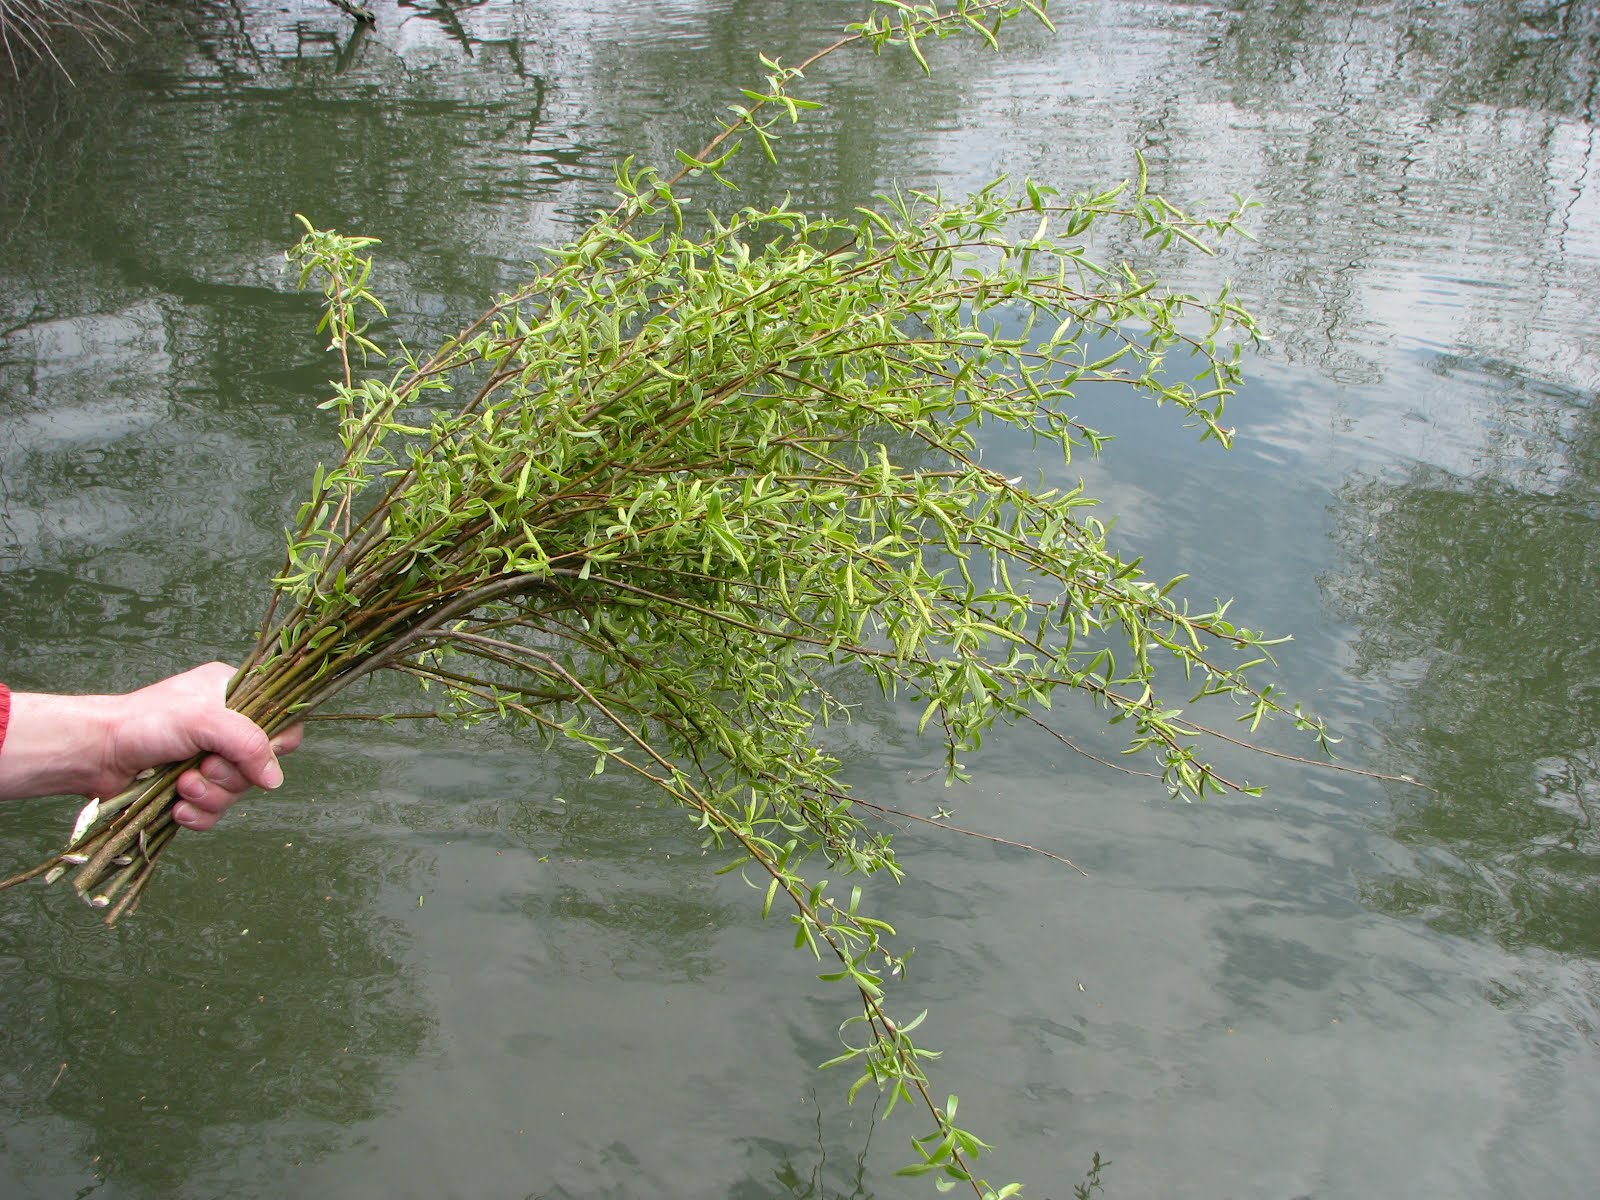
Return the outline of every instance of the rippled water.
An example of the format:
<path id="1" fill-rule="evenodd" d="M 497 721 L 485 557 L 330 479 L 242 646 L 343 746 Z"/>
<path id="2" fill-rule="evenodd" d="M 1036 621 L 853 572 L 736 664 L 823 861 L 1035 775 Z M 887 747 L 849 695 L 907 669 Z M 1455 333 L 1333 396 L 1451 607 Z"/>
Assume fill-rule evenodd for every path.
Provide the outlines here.
<path id="1" fill-rule="evenodd" d="M 929 1040 L 948 1049 L 937 1076 L 1031 1195 L 1067 1197 L 1101 1153 L 1106 1197 L 1586 1196 L 1597 1174 L 1600 748 L 1600 429 L 1594 418 L 1600 215 L 1596 170 L 1600 19 L 1590 4 L 1320 0 L 1217 4 L 1112 2 L 1053 7 L 1059 33 L 1018 29 L 1003 56 L 940 46 L 930 81 L 900 59 L 837 61 L 811 81 L 828 114 L 789 140 L 786 168 L 751 167 L 744 194 L 845 211 L 887 186 L 967 188 L 1006 172 L 1077 188 L 1128 176 L 1140 150 L 1158 189 L 1196 208 L 1253 195 L 1252 242 L 1172 270 L 1199 286 L 1230 279 L 1273 335 L 1230 413 L 1241 433 L 1226 456 L 1161 414 L 1098 406 L 1120 441 L 1085 473 L 1157 572 L 1190 569 L 1194 596 L 1238 595 L 1241 620 L 1292 634 L 1279 675 L 1343 732 L 1342 762 L 1419 779 L 1427 791 L 1277 762 L 1248 764 L 1266 797 L 1177 808 L 1146 781 L 1110 773 L 1020 735 L 991 740 L 966 791 L 943 791 L 905 713 L 870 708 L 849 736 L 854 781 L 895 805 L 1067 853 L 1090 873 L 959 836 L 900 835 L 915 880 L 878 898 L 916 946 L 904 1007 L 930 1006 Z M 0 1194 L 20 1196 L 901 1197 L 931 1190 L 891 1176 L 917 1123 L 844 1106 L 845 1080 L 815 1073 L 849 1004 L 812 977 L 738 879 L 713 878 L 683 820 L 576 758 L 535 754 L 504 734 L 331 725 L 293 759 L 291 785 L 175 851 L 138 919 L 109 935 L 43 888 L 0 900 Z M 761 49 L 792 56 L 822 43 L 857 7 L 820 0 L 383 4 L 366 34 L 324 2 L 200 4 L 129 49 L 117 70 L 29 80 L 0 105 L 0 675 L 15 687 L 124 688 L 244 645 L 290 513 L 330 443 L 313 307 L 280 271 L 295 214 L 378 236 L 393 339 L 436 341 L 601 202 L 619 155 L 661 162 L 705 131 Z M 0 812 L 0 853 L 19 865 L 60 835 L 71 807 L 42 801 Z"/>

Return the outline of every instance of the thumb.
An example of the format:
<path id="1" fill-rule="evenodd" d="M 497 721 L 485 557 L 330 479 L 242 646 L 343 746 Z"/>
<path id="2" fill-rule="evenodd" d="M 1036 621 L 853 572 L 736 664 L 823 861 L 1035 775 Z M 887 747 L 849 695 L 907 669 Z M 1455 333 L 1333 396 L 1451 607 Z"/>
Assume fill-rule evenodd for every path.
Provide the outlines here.
<path id="1" fill-rule="evenodd" d="M 231 710 L 221 710 L 211 715 L 199 737 L 202 749 L 217 754 L 228 761 L 254 786 L 271 790 L 282 786 L 284 775 L 267 734 L 249 718 Z"/>

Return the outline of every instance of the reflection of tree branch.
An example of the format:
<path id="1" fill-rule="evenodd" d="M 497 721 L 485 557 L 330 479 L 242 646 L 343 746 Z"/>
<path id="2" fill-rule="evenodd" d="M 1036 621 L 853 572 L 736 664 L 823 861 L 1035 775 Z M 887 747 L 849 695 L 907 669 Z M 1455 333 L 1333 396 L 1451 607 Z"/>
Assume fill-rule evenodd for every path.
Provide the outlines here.
<path id="1" fill-rule="evenodd" d="M 880 1117 L 881 1097 L 875 1097 L 865 1136 L 859 1151 L 854 1157 L 854 1171 L 847 1177 L 841 1177 L 838 1192 L 830 1190 L 830 1182 L 824 1177 L 828 1167 L 823 1111 L 813 1091 L 811 1099 L 816 1110 L 817 1160 L 811 1169 L 809 1181 L 802 1180 L 793 1162 L 786 1157 L 775 1173 L 775 1178 L 792 1200 L 872 1200 L 872 1194 L 866 1190 L 866 1160 Z M 847 1197 L 842 1188 L 846 1182 L 852 1189 Z"/>
<path id="2" fill-rule="evenodd" d="M 1600 933 L 1594 925 L 1597 802 L 1600 798 L 1600 757 L 1595 750 L 1591 702 L 1600 676 L 1600 560 L 1595 555 L 1600 474 L 1600 428 L 1584 393 L 1561 394 L 1509 369 L 1472 363 L 1490 388 L 1481 402 L 1501 428 L 1525 418 L 1535 394 L 1557 412 L 1556 427 L 1524 434 L 1510 461 L 1480 460 L 1471 477 L 1420 464 L 1398 477 L 1353 481 L 1341 490 L 1337 537 L 1348 565 L 1328 582 L 1330 598 L 1356 624 L 1357 667 L 1395 680 L 1400 716 L 1387 740 L 1434 790 L 1423 802 L 1396 806 L 1383 825 L 1399 844 L 1417 849 L 1416 865 L 1373 874 L 1361 880 L 1363 899 L 1383 912 L 1420 918 L 1450 932 L 1600 960 Z M 1454 383 L 1466 373 L 1455 368 L 1445 374 Z"/>
<path id="3" fill-rule="evenodd" d="M 337 52 L 334 68 L 334 75 L 342 74 L 353 65 L 357 52 L 365 37 L 371 23 L 358 20 L 352 29 L 350 36 Z"/>
<path id="4" fill-rule="evenodd" d="M 370 10 L 353 3 L 349 0 L 327 0 L 361 24 L 373 24 L 376 20 L 375 14 Z"/>
<path id="5" fill-rule="evenodd" d="M 261 55 L 254 43 L 249 31 L 248 21 L 237 0 L 229 0 L 229 6 L 234 13 L 240 38 L 258 71 L 265 70 Z"/>
<path id="6" fill-rule="evenodd" d="M 472 40 L 452 8 L 444 0 L 440 0 L 436 8 L 430 11 L 429 15 L 437 14 L 441 22 L 454 39 L 460 43 L 468 58 L 473 58 Z"/>

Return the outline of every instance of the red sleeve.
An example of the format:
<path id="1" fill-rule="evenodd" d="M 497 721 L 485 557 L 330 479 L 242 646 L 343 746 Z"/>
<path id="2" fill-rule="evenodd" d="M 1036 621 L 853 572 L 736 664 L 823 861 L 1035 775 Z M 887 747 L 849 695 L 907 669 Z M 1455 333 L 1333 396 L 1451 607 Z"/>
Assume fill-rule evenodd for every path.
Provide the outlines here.
<path id="1" fill-rule="evenodd" d="M 10 715 L 10 693 L 6 685 L 0 682 L 0 749 L 3 749 L 7 729 Z"/>

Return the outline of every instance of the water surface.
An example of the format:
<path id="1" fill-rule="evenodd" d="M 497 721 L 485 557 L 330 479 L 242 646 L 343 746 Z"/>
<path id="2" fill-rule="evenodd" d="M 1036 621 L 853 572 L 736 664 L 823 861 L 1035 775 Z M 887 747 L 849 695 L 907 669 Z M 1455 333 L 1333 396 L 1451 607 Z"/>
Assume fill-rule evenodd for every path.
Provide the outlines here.
<path id="1" fill-rule="evenodd" d="M 1277 675 L 1342 733 L 1341 762 L 1420 780 L 1425 790 L 1278 762 L 1229 763 L 1269 786 L 1264 798 L 1175 806 L 1154 787 L 1020 735 L 992 738 L 963 791 L 941 789 L 910 714 L 869 706 L 848 740 L 853 781 L 886 802 L 1069 854 L 1089 879 L 1036 856 L 915 826 L 900 836 L 914 880 L 878 899 L 915 947 L 903 1008 L 929 1007 L 938 1076 L 1030 1195 L 1066 1197 L 1101 1153 L 1105 1196 L 1586 1196 L 1600 1168 L 1597 694 L 1600 690 L 1599 190 L 1595 185 L 1600 17 L 1590 4 L 1328 0 L 1055 7 L 1059 33 L 1018 28 L 1003 56 L 943 45 L 931 80 L 898 58 L 841 60 L 812 80 L 828 115 L 789 139 L 783 169 L 751 164 L 743 196 L 846 211 L 888 186 L 970 188 L 1006 172 L 1073 190 L 1129 176 L 1141 151 L 1157 188 L 1195 208 L 1253 195 L 1252 242 L 1170 269 L 1195 287 L 1231 280 L 1272 334 L 1234 406 L 1235 451 L 1203 447 L 1168 414 L 1099 406 L 1118 442 L 1083 472 L 1158 574 L 1190 570 L 1195 599 L 1238 595 L 1241 621 L 1292 634 Z M 846 1080 L 813 1072 L 849 1009 L 759 917 L 757 893 L 711 873 L 685 820 L 575 755 L 542 754 L 499 732 L 319 727 L 278 794 L 251 799 L 218 835 L 186 841 L 136 920 L 108 935 L 62 894 L 27 889 L 0 902 L 0 1193 L 9 1196 L 902 1197 L 931 1190 L 890 1176 L 918 1123 L 843 1104 Z M 699 139 L 763 50 L 793 56 L 822 43 L 857 7 L 823 0 L 382 4 L 365 34 L 327 3 L 244 1 L 155 24 L 112 71 L 32 80 L 7 96 L 0 165 L 0 675 L 16 688 L 120 689 L 243 647 L 294 507 L 332 442 L 313 307 L 280 269 L 294 215 L 379 237 L 391 341 L 437 342 L 604 200 L 617 157 L 662 162 Z M 71 805 L 41 801 L 0 812 L 0 853 L 20 865 L 60 835 Z"/>

